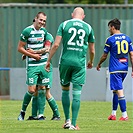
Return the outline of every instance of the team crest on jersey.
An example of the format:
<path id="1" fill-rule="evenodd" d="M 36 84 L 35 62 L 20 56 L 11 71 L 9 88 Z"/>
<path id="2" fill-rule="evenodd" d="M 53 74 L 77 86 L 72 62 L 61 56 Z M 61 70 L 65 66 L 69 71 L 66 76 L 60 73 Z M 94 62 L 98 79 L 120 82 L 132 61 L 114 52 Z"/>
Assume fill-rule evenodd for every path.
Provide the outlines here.
<path id="1" fill-rule="evenodd" d="M 24 41 L 25 39 L 25 37 L 22 33 L 21 36 Z"/>

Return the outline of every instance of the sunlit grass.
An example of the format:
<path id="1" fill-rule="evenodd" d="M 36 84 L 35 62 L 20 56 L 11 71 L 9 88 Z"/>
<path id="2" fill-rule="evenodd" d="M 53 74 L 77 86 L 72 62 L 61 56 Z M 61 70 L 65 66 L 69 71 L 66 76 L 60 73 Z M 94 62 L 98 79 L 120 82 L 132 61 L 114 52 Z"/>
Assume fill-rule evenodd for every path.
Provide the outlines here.
<path id="1" fill-rule="evenodd" d="M 4 101 L 0 101 L 0 133 L 67 133 L 72 132 L 72 131 L 65 129 L 61 128 L 64 123 L 64 116 L 62 108 L 61 101 L 56 102 L 58 103 L 58 104 L 61 116 L 61 120 L 59 121 L 52 121 L 50 120 L 52 116 L 52 112 L 47 103 L 46 107 L 44 116 L 45 115 L 47 117 L 45 121 L 28 121 L 26 120 L 31 113 L 31 104 L 28 106 L 26 114 L 25 119 L 24 121 L 18 121 L 17 118 L 19 114 L 21 107 L 22 101 L 18 101 L 2 100 Z M 129 118 L 129 120 L 127 121 L 119 121 L 119 117 L 121 117 L 121 113 L 118 109 L 117 116 L 117 120 L 115 121 L 108 121 L 107 118 L 110 115 L 111 111 L 111 103 L 109 102 L 98 102 L 82 101 L 80 111 L 77 122 L 80 128 L 80 131 L 75 131 L 73 132 L 90 133 L 133 133 L 133 122 L 132 124 L 133 116 L 132 114 L 133 104 L 130 102 L 127 103 L 127 110 Z"/>

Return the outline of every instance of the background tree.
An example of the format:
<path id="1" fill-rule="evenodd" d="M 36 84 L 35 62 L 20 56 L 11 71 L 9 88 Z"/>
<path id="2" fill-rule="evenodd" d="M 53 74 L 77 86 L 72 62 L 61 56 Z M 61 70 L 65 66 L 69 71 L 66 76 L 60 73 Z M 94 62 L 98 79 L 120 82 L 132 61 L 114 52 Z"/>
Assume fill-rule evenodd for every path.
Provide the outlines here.
<path id="1" fill-rule="evenodd" d="M 64 4 L 62 3 L 67 4 L 125 4 L 125 3 L 129 4 L 133 4 L 133 0 L 0 0 L 0 3 L 40 3 L 55 4 L 59 3 Z"/>

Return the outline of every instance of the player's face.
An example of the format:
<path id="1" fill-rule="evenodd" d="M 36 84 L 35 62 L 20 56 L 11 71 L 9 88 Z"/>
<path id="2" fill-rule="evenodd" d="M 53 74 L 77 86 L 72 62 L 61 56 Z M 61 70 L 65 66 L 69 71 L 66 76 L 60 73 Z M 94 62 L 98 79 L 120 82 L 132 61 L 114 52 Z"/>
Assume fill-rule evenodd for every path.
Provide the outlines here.
<path id="1" fill-rule="evenodd" d="M 109 28 L 110 35 L 113 35 L 113 25 L 111 28 L 110 24 L 108 28 Z"/>
<path id="2" fill-rule="evenodd" d="M 47 17 L 42 14 L 40 14 L 38 18 L 35 19 L 36 24 L 36 28 L 39 29 L 45 25 Z"/>

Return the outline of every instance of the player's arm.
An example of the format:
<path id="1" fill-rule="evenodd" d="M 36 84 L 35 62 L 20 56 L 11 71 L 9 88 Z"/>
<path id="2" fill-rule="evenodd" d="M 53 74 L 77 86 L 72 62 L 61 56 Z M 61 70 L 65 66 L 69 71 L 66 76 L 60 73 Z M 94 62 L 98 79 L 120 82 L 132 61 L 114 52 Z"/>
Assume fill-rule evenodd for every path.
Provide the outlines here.
<path id="1" fill-rule="evenodd" d="M 57 50 L 60 44 L 62 37 L 63 36 L 56 36 L 54 44 L 53 44 L 51 49 L 50 52 L 47 62 L 46 67 L 45 66 L 46 71 L 49 71 L 50 67 L 50 63 L 51 59 Z"/>
<path id="2" fill-rule="evenodd" d="M 130 60 L 132 68 L 132 71 L 131 75 L 133 78 L 133 52 L 132 50 L 129 54 L 130 56 Z"/>
<path id="3" fill-rule="evenodd" d="M 44 47 L 48 49 L 48 53 L 49 52 L 52 44 L 52 42 L 48 40 L 46 40 L 44 44 Z"/>
<path id="4" fill-rule="evenodd" d="M 101 57 L 99 62 L 97 66 L 97 70 L 99 71 L 101 67 L 101 65 L 107 58 L 108 54 L 107 53 L 103 53 L 103 55 Z"/>
<path id="5" fill-rule="evenodd" d="M 36 54 L 43 54 L 49 52 L 51 44 L 51 42 L 47 40 L 46 42 L 45 40 L 44 47 L 44 48 L 38 50 L 28 49 L 27 50 L 28 52 Z"/>
<path id="6" fill-rule="evenodd" d="M 26 42 L 20 41 L 18 43 L 18 48 L 17 48 L 19 52 L 25 55 L 35 59 L 38 60 L 42 59 L 40 58 L 42 57 L 38 54 L 35 54 L 31 53 L 26 50 L 25 50 L 24 46 L 25 48 Z"/>
<path id="7" fill-rule="evenodd" d="M 95 44 L 93 43 L 89 43 L 89 50 L 88 48 L 89 52 L 88 50 L 90 57 L 90 61 L 88 61 L 87 68 L 92 68 L 93 67 L 93 63 L 95 55 Z"/>
<path id="8" fill-rule="evenodd" d="M 48 48 L 41 48 L 43 49 L 35 50 L 34 49 L 34 53 L 39 54 L 43 54 L 48 52 Z"/>
<path id="9" fill-rule="evenodd" d="M 50 49 L 51 45 L 51 42 L 49 41 L 45 41 L 44 46 L 45 48 L 40 49 L 40 50 L 26 49 L 28 52 L 36 54 L 41 54 L 48 53 Z M 23 54 L 22 56 L 22 60 L 25 60 L 26 59 L 26 55 Z"/>
<path id="10" fill-rule="evenodd" d="M 51 42 L 48 40 L 46 40 L 44 44 L 44 48 L 40 49 L 41 50 L 37 50 L 34 52 L 42 54 L 50 52 L 49 51 L 51 46 Z"/>

